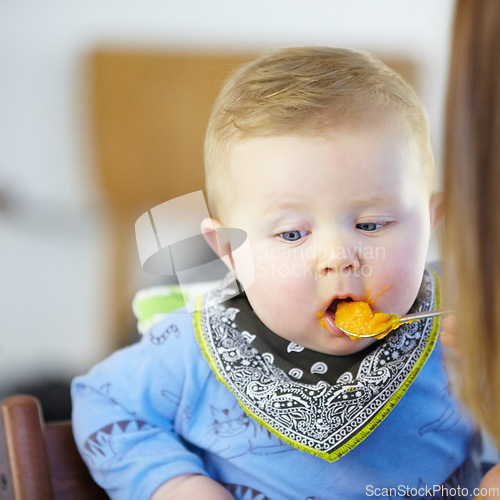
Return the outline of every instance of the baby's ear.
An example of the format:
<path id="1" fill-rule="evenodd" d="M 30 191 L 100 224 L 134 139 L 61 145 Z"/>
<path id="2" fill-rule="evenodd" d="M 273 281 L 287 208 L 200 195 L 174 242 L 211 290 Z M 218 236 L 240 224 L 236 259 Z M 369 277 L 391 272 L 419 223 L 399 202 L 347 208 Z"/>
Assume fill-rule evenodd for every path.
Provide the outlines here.
<path id="1" fill-rule="evenodd" d="M 431 231 L 433 231 L 441 220 L 442 220 L 444 211 L 444 198 L 442 192 L 439 192 L 432 194 L 430 199 L 429 206 L 430 215 Z"/>
<path id="2" fill-rule="evenodd" d="M 229 256 L 231 252 L 231 248 L 226 238 L 221 237 L 222 233 L 217 231 L 224 230 L 224 227 L 218 220 L 210 218 L 204 218 L 201 223 L 201 230 L 205 240 L 212 249 L 225 264 L 230 269 L 232 269 L 231 263 L 229 259 Z"/>
<path id="3" fill-rule="evenodd" d="M 247 235 L 245 231 L 239 228 L 228 228 L 216 219 L 206 218 L 201 223 L 201 231 L 207 243 L 238 280 L 238 289 L 241 293 L 240 284 L 246 289 L 254 282 L 255 276 L 253 263 L 254 259 Z M 239 262 L 239 267 L 235 266 Z"/>
<path id="4" fill-rule="evenodd" d="M 221 223 L 218 220 L 210 218 L 204 218 L 201 223 L 201 230 L 205 240 L 212 249 L 216 252 L 219 257 L 223 257 L 223 252 L 221 251 L 219 239 L 217 234 L 217 230 L 223 227 Z"/>

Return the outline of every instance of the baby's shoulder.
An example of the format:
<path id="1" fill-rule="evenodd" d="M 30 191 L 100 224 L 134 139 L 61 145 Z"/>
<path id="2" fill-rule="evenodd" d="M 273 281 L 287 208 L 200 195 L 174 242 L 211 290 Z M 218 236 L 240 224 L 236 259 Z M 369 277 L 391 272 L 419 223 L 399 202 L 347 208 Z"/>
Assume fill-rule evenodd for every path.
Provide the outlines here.
<path id="1" fill-rule="evenodd" d="M 188 305 L 194 299 L 194 294 L 182 289 L 179 285 L 162 285 L 139 290 L 134 297 L 132 304 L 132 308 L 137 321 L 137 327 L 140 334 L 145 334 L 158 324 L 165 318 L 174 314 L 179 315 L 179 318 L 184 317 L 188 314 Z"/>
<path id="2" fill-rule="evenodd" d="M 133 301 L 133 310 L 137 320 L 137 328 L 142 337 L 138 347 L 146 358 L 155 359 L 164 365 L 174 363 L 178 366 L 184 362 L 188 366 L 192 366 L 195 361 L 203 358 L 194 330 L 193 321 L 193 304 L 197 297 L 195 293 L 187 293 L 177 285 L 166 285 L 145 289 L 138 292 Z"/>

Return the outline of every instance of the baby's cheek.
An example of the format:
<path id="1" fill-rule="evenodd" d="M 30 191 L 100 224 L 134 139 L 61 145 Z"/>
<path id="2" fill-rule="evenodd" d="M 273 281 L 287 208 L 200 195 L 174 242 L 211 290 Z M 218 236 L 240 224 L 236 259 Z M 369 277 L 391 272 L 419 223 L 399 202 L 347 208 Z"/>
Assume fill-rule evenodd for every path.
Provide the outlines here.
<path id="1" fill-rule="evenodd" d="M 401 263 L 394 261 L 392 266 L 386 266 L 378 270 L 374 278 L 369 286 L 369 293 L 370 299 L 374 300 L 374 307 L 378 310 L 385 312 L 391 312 L 400 315 L 406 314 L 413 303 L 418 293 L 421 284 L 424 268 L 423 264 L 420 270 L 416 264 L 413 268 L 408 268 L 405 262 Z"/>
<path id="2" fill-rule="evenodd" d="M 254 260 L 257 278 L 263 280 L 273 283 L 280 286 L 284 286 L 303 281 L 314 279 L 314 274 L 306 262 L 299 259 L 282 259 L 278 257 L 268 256 L 271 258 L 258 258 L 258 254 Z"/>
<path id="3" fill-rule="evenodd" d="M 256 261 L 255 266 L 256 271 L 254 283 L 248 291 L 249 297 L 254 297 L 254 302 L 259 304 L 259 307 L 265 310 L 266 317 L 274 314 L 278 315 L 289 314 L 307 302 L 307 297 L 312 297 L 315 289 L 314 284 L 314 275 L 302 262 L 291 262 L 275 260 L 268 260 Z"/>

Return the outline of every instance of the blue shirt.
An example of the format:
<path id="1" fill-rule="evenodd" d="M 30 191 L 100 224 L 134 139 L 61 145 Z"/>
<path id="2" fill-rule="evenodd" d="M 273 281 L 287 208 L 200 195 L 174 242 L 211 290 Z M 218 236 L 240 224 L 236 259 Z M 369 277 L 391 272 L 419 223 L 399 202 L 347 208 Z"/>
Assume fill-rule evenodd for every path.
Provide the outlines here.
<path id="1" fill-rule="evenodd" d="M 369 496 L 401 496 L 408 492 L 422 496 L 445 482 L 469 456 L 473 429 L 450 394 L 441 358 L 441 347 L 438 343 L 418 375 L 394 408 L 372 432 L 349 452 L 332 462 L 292 446 L 271 432 L 243 410 L 236 396 L 218 379 L 201 350 L 194 331 L 192 314 L 180 311 L 167 316 L 148 330 L 140 342 L 117 352 L 73 382 L 73 426 L 77 445 L 94 478 L 113 499 L 133 500 L 148 499 L 162 483 L 182 473 L 205 474 L 225 484 L 237 499 L 270 498 L 274 500 L 339 499 L 357 499 Z"/>

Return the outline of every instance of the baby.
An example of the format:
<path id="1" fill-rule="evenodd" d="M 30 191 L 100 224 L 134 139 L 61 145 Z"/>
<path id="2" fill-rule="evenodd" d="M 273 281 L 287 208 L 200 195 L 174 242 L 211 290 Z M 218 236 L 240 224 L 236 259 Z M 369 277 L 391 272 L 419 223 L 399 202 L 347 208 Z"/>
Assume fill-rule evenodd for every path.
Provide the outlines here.
<path id="1" fill-rule="evenodd" d="M 269 498 L 274 500 L 357 499 L 367 496 L 468 497 L 479 478 L 470 456 L 475 431 L 450 395 L 438 345 L 439 319 L 429 319 L 403 325 L 383 339 L 350 340 L 335 324 L 335 311 L 339 301 L 368 301 L 376 311 L 400 314 L 440 307 L 440 289 L 436 274 L 425 266 L 430 235 L 439 218 L 439 197 L 435 192 L 435 175 L 426 114 L 415 92 L 402 78 L 371 55 L 351 50 L 309 47 L 274 50 L 242 68 L 228 80 L 215 104 L 206 135 L 206 188 L 211 218 L 201 223 L 207 241 L 232 271 L 225 282 L 199 300 L 194 313 L 177 311 L 151 327 L 140 342 L 115 354 L 72 383 L 76 442 L 96 481 L 115 499 Z M 218 239 L 218 229 L 237 228 L 247 232 L 246 244 L 236 250 Z M 237 284 L 245 291 L 236 296 Z"/>

